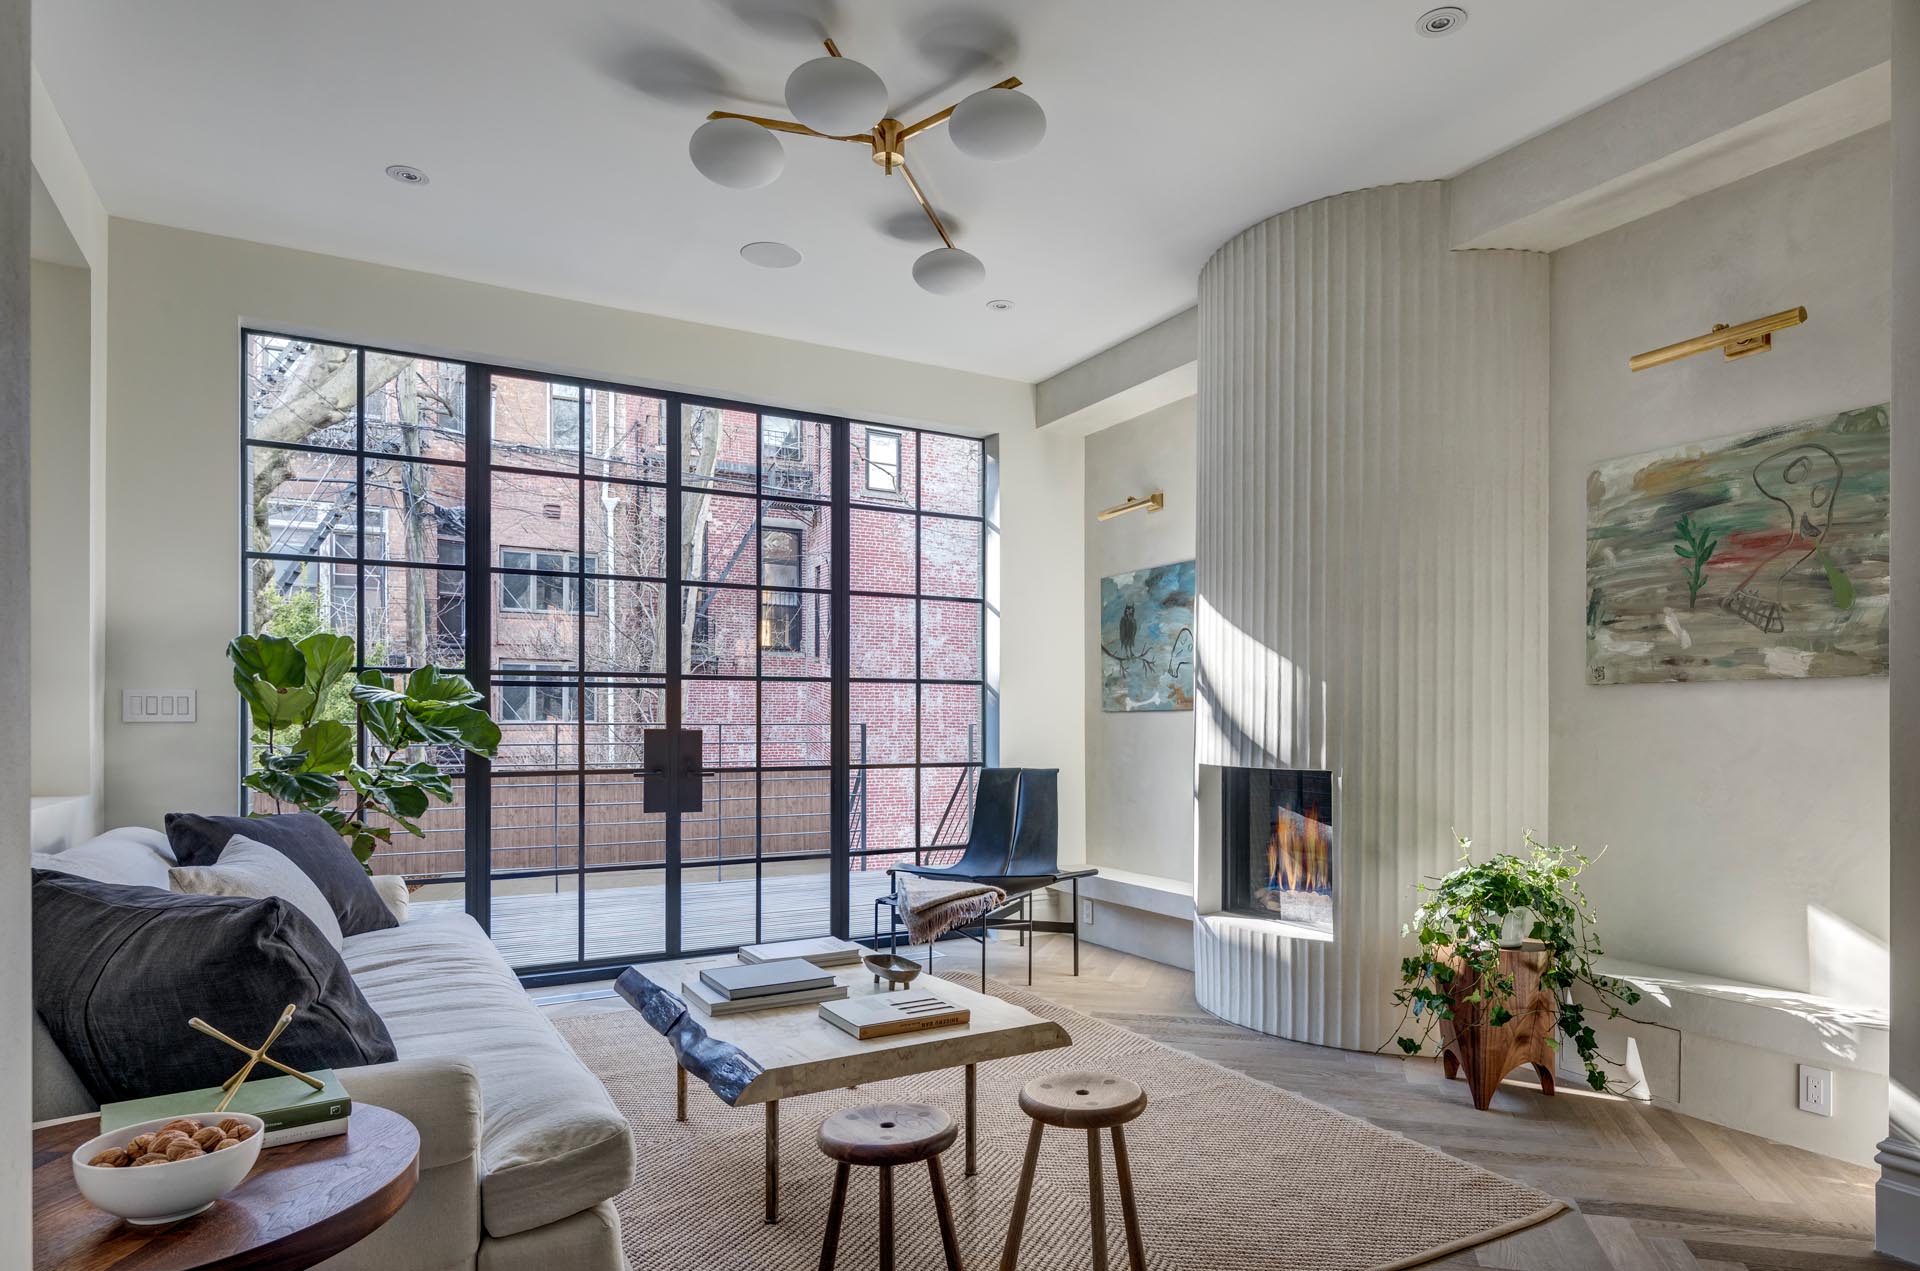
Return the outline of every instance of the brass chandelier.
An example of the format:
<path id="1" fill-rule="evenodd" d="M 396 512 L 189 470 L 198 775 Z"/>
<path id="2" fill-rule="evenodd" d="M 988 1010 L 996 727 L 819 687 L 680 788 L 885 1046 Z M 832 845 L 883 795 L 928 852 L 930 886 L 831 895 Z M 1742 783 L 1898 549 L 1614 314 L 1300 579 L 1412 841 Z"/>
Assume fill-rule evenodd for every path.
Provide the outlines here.
<path id="1" fill-rule="evenodd" d="M 985 267 L 978 258 L 958 247 L 906 162 L 907 142 L 937 126 L 946 125 L 957 149 L 973 158 L 1004 161 L 1030 152 L 1044 136 L 1047 121 L 1037 102 L 1019 90 L 1022 80 L 1011 76 L 909 125 L 887 115 L 888 97 L 884 82 L 868 66 L 843 56 L 831 38 L 823 40 L 827 55 L 800 65 L 787 80 L 784 99 L 798 122 L 715 110 L 693 134 L 688 148 L 695 168 L 715 183 L 739 189 L 759 188 L 776 179 L 784 166 L 784 152 L 776 134 L 791 134 L 867 146 L 885 176 L 898 171 L 944 245 L 922 254 L 913 264 L 913 278 L 925 290 L 942 296 L 971 290 L 985 279 Z"/>

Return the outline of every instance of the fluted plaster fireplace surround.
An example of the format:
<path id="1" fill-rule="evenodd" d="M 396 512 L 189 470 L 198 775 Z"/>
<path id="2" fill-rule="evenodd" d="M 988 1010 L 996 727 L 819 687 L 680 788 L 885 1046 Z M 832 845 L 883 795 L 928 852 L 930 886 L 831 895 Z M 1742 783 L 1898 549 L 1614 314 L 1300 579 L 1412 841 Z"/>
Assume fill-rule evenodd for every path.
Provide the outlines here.
<path id="1" fill-rule="evenodd" d="M 1401 936 L 1415 881 L 1453 866 L 1456 830 L 1488 848 L 1516 845 L 1524 828 L 1545 825 L 1548 259 L 1537 252 L 1450 250 L 1448 186 L 1434 182 L 1366 189 L 1299 207 L 1251 227 L 1217 251 L 1200 276 L 1196 717 L 1195 984 L 1200 1004 L 1229 1020 L 1296 1040 L 1369 1050 L 1390 1036 Z M 1236 912 L 1222 883 L 1222 768 L 1324 772 L 1336 806 L 1330 931 L 1275 915 Z"/>

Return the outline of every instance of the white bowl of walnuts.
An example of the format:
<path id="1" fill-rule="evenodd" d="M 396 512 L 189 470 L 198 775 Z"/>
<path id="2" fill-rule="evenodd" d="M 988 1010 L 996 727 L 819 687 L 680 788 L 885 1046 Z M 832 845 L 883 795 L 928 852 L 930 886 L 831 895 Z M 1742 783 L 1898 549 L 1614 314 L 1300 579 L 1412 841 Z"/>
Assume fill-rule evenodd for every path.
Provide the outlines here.
<path id="1" fill-rule="evenodd" d="M 87 1141 L 73 1152 L 71 1162 L 79 1192 L 94 1206 L 135 1224 L 148 1225 L 174 1222 L 202 1212 L 244 1180 L 260 1156 L 265 1122 L 251 1114 L 214 1112 L 183 1117 L 161 1118 L 124 1127 Z"/>

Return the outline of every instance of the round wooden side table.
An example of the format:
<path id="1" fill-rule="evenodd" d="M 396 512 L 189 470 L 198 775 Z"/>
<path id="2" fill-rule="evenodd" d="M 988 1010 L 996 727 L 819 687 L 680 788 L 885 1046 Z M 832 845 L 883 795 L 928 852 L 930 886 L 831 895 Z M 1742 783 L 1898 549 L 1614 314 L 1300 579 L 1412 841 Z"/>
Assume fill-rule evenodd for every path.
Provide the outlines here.
<path id="1" fill-rule="evenodd" d="M 347 1133 L 266 1149 L 246 1181 L 202 1214 L 166 1227 L 135 1226 L 91 1206 L 77 1192 L 68 1158 L 73 1150 L 98 1133 L 98 1118 L 88 1117 L 38 1128 L 33 1135 L 33 1226 L 35 1271 L 112 1271 L 113 1267 L 149 1271 L 246 1271 L 269 1268 L 301 1271 L 347 1249 L 385 1224 L 411 1196 L 418 1179 L 419 1135 L 403 1116 L 381 1107 L 358 1104 L 352 1110 Z"/>

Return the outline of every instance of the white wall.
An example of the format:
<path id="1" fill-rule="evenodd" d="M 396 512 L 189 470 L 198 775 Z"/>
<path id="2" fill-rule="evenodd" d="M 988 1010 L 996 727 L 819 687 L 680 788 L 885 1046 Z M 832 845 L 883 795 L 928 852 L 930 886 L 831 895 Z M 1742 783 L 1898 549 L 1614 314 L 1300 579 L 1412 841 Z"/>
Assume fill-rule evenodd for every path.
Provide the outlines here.
<path id="1" fill-rule="evenodd" d="M 1102 578 L 1140 568 L 1193 559 L 1195 548 L 1195 400 L 1190 398 L 1090 435 L 1086 441 L 1085 502 L 1085 600 L 1079 627 L 1086 650 L 1085 691 L 1087 863 L 1192 882 L 1192 794 L 1194 719 L 1192 711 L 1113 713 L 1102 711 L 1101 657 L 1096 646 Z M 1135 512 L 1101 524 L 1092 519 L 1099 509 L 1157 490 L 1164 490 L 1167 504 L 1161 512 Z"/>
<path id="2" fill-rule="evenodd" d="M 31 782 L 33 795 L 90 794 L 94 785 L 92 742 L 98 729 L 97 702 L 91 692 L 89 479 L 90 317 L 90 271 L 36 260 L 32 263 L 31 370 Z"/>
<path id="3" fill-rule="evenodd" d="M 1885 982 L 1885 968 L 1858 969 L 1886 939 L 1888 685 L 1884 679 L 1593 687 L 1585 683 L 1585 480 L 1598 461 L 1889 399 L 1889 133 L 1882 127 L 1555 253 L 1552 286 L 1550 707 L 1551 711 L 1551 837 L 1608 853 L 1587 879 L 1607 951 L 1645 961 L 1821 993 Z M 1625 366 L 1630 353 L 1803 303 L 1810 321 L 1776 337 L 1774 352 L 1732 363 L 1709 354 L 1634 375 Z"/>
<path id="4" fill-rule="evenodd" d="M 234 805 L 238 717 L 222 652 L 238 621 L 238 332 L 246 324 L 662 387 L 708 391 L 799 408 L 1001 437 L 1002 755 L 1006 762 L 1059 766 L 1066 790 L 1082 781 L 1078 594 L 1081 558 L 1079 438 L 1044 436 L 1033 427 L 1032 389 L 1024 384 L 117 219 L 113 225 L 107 473 L 107 691 L 112 701 L 123 686 L 174 685 L 200 689 L 200 718 L 194 725 L 108 726 L 106 797 L 108 822 L 154 824 L 170 809 L 226 810 Z M 1063 810 L 1062 851 L 1074 860 L 1082 854 L 1082 818 L 1071 799 Z"/>

